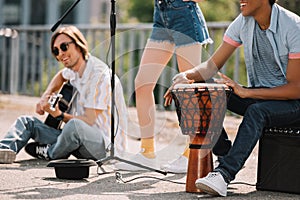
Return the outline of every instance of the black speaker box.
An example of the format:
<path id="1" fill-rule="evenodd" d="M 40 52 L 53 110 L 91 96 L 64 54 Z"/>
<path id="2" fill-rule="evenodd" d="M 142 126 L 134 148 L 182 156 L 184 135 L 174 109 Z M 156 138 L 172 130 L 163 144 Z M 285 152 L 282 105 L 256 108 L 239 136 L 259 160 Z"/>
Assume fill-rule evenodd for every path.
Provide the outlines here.
<path id="1" fill-rule="evenodd" d="M 296 193 L 300 194 L 300 127 L 288 128 L 287 127 L 281 128 L 277 128 L 265 128 L 262 136 L 259 142 L 258 164 L 257 179 L 256 190 L 262 190 L 277 191 L 281 192 Z"/>

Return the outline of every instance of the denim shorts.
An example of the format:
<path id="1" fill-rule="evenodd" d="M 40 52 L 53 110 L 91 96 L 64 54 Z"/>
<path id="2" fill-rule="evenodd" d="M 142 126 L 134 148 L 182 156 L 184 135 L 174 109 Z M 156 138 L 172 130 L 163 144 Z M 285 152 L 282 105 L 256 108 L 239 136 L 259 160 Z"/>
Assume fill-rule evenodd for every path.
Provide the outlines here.
<path id="1" fill-rule="evenodd" d="M 181 0 L 155 0 L 155 5 L 153 19 L 154 23 L 152 32 L 149 40 L 156 41 L 166 41 L 175 44 L 176 47 L 189 45 L 190 44 L 207 44 L 213 42 L 209 35 L 209 34 L 204 17 L 197 3 L 193 2 L 194 1 L 185 2 Z"/>

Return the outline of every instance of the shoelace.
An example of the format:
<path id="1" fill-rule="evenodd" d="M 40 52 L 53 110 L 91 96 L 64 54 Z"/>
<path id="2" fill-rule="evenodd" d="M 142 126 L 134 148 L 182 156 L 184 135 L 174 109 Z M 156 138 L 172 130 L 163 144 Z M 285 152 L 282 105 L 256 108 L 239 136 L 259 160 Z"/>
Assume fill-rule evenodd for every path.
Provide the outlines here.
<path id="1" fill-rule="evenodd" d="M 223 177 L 220 172 L 212 172 L 210 173 L 209 174 L 206 178 L 209 179 L 211 179 L 211 181 L 218 181 L 214 178 L 218 176 Z M 223 182 L 224 180 L 227 185 L 229 184 L 229 183 L 225 181 L 224 177 L 223 180 Z"/>
<path id="2" fill-rule="evenodd" d="M 46 146 L 37 146 L 36 149 L 36 153 L 41 156 L 45 158 L 49 158 L 48 157 L 47 151 L 49 147 L 48 145 Z"/>
<path id="3" fill-rule="evenodd" d="M 210 173 L 209 174 L 207 178 L 213 178 L 219 175 L 218 174 L 217 172 L 212 172 Z"/>

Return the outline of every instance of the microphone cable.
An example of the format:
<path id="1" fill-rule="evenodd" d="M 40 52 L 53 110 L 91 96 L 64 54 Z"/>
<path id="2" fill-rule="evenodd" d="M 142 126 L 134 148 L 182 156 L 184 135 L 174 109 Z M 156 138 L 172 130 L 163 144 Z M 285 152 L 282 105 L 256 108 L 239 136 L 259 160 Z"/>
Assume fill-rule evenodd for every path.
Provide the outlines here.
<path id="1" fill-rule="evenodd" d="M 161 181 L 164 181 L 176 184 L 180 184 L 184 185 L 187 183 L 183 182 L 180 182 L 167 179 L 163 178 L 159 178 L 154 176 L 139 176 L 128 180 L 124 180 L 121 173 L 119 172 L 115 172 L 115 177 L 117 181 L 118 182 L 126 184 L 127 183 L 140 179 L 153 179 Z M 251 186 L 255 187 L 256 185 L 257 184 L 253 184 L 244 182 L 233 182 L 228 185 L 244 185 Z"/>

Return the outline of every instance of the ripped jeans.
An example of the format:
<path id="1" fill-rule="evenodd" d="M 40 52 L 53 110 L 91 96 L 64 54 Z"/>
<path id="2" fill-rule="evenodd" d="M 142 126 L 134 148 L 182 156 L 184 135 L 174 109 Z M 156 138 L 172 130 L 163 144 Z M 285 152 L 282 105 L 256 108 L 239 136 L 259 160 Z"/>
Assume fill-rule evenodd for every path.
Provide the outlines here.
<path id="1" fill-rule="evenodd" d="M 48 126 L 38 119 L 30 116 L 20 116 L 10 128 L 4 138 L 0 142 L 0 149 L 10 149 L 18 153 L 29 141 L 31 139 L 41 144 L 52 144 L 48 150 L 49 159 L 59 159 L 68 158 L 71 154 L 78 158 L 98 160 L 106 156 L 105 146 L 102 131 L 93 127 L 78 119 L 72 119 L 67 123 L 66 123 L 61 131 Z"/>

